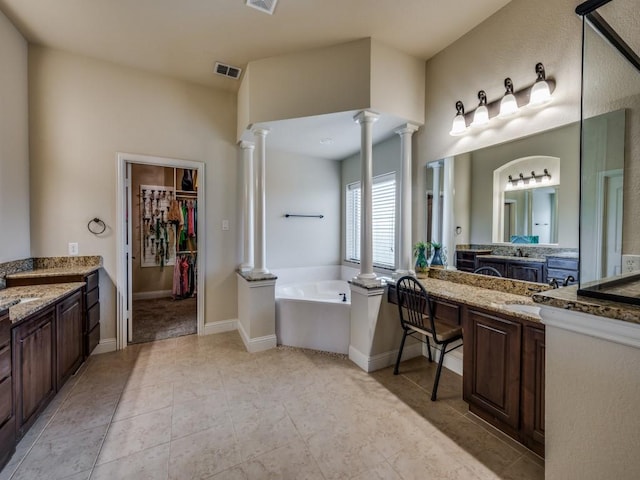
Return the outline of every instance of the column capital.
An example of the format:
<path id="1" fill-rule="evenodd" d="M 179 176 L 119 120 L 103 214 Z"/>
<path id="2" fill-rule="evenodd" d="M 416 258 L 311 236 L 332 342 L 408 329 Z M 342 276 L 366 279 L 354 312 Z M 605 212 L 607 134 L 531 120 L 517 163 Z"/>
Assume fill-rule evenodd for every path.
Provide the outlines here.
<path id="1" fill-rule="evenodd" d="M 244 150 L 249 149 L 255 149 L 255 144 L 254 142 L 244 141 L 244 140 L 239 142 L 239 147 Z"/>
<path id="2" fill-rule="evenodd" d="M 373 123 L 378 120 L 380 115 L 375 112 L 367 110 L 363 110 L 354 116 L 353 119 L 356 123 Z"/>
<path id="3" fill-rule="evenodd" d="M 417 131 L 420 127 L 419 125 L 414 124 L 410 123 L 406 123 L 406 124 L 400 127 L 393 132 L 400 135 L 411 134 L 412 134 Z"/>
<path id="4" fill-rule="evenodd" d="M 270 131 L 270 129 L 265 127 L 256 127 L 251 129 L 251 133 L 255 136 L 259 136 L 266 137 L 267 135 Z"/>
<path id="5" fill-rule="evenodd" d="M 427 167 L 430 168 L 437 169 L 435 168 L 440 168 L 444 165 L 442 165 L 442 161 L 436 161 L 428 163 L 427 162 Z"/>

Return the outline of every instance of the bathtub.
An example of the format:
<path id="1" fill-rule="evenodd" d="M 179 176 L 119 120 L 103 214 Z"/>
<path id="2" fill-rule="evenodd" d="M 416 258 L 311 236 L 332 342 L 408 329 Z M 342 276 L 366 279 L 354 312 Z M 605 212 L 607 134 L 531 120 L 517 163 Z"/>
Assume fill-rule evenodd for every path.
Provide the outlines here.
<path id="1" fill-rule="evenodd" d="M 350 290 L 349 285 L 346 281 L 338 280 L 318 280 L 320 281 L 294 283 L 277 286 L 275 290 L 276 302 L 276 332 L 278 344 L 344 354 L 348 354 L 350 341 Z"/>

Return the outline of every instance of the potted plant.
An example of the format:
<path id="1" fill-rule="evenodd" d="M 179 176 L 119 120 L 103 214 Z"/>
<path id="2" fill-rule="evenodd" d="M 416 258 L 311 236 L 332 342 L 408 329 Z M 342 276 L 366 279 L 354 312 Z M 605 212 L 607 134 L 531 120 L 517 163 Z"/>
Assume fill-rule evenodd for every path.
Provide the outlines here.
<path id="1" fill-rule="evenodd" d="M 427 258 L 429 257 L 431 248 L 431 243 L 427 242 L 419 241 L 414 246 L 413 252 L 416 259 L 415 266 L 415 270 L 416 274 L 423 274 L 427 272 L 428 268 L 428 263 Z"/>
<path id="2" fill-rule="evenodd" d="M 430 266 L 441 267 L 445 266 L 442 257 L 442 252 L 441 250 L 442 246 L 440 243 L 436 242 L 431 242 L 431 246 L 433 247 L 433 255 L 430 262 Z"/>

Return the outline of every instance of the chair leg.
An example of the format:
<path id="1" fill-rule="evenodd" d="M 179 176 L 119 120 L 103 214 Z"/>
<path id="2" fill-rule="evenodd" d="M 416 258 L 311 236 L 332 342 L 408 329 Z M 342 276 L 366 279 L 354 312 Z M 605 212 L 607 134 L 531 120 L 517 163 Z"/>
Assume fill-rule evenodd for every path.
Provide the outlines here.
<path id="1" fill-rule="evenodd" d="M 432 392 L 431 398 L 432 402 L 436 400 L 438 386 L 442 368 L 445 353 L 447 344 L 443 344 L 441 348 L 440 358 L 438 364 Z"/>
<path id="2" fill-rule="evenodd" d="M 405 329 L 403 335 L 401 342 L 399 351 L 395 366 L 393 371 L 394 375 L 398 375 L 399 371 L 399 366 L 406 338 L 408 333 Z"/>
<path id="3" fill-rule="evenodd" d="M 433 361 L 431 347 L 429 337 L 425 335 L 426 341 L 426 346 L 427 346 L 429 362 L 432 363 Z"/>

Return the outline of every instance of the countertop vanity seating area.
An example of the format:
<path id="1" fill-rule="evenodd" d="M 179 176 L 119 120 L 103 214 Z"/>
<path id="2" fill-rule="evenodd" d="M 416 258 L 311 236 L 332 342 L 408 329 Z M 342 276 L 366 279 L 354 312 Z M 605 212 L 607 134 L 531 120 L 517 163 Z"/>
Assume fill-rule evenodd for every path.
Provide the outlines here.
<path id="1" fill-rule="evenodd" d="M 51 259 L 30 259 L 11 273 L 4 273 L 6 288 L 0 290 L 0 465 L 4 466 L 14 452 L 16 443 L 21 439 L 55 395 L 88 357 L 99 341 L 100 334 L 99 275 L 101 257 L 67 257 Z"/>
<path id="2" fill-rule="evenodd" d="M 551 288 L 545 284 L 473 274 L 458 271 L 431 268 L 426 278 L 419 279 L 427 290 L 434 305 L 434 313 L 437 321 L 450 325 L 463 327 L 463 398 L 469 405 L 470 411 L 515 439 L 539 455 L 544 456 L 544 412 L 545 328 L 538 313 L 539 308 L 534 302 L 533 295 Z M 397 295 L 394 283 L 388 286 L 388 299 L 390 303 L 397 303 Z"/>

